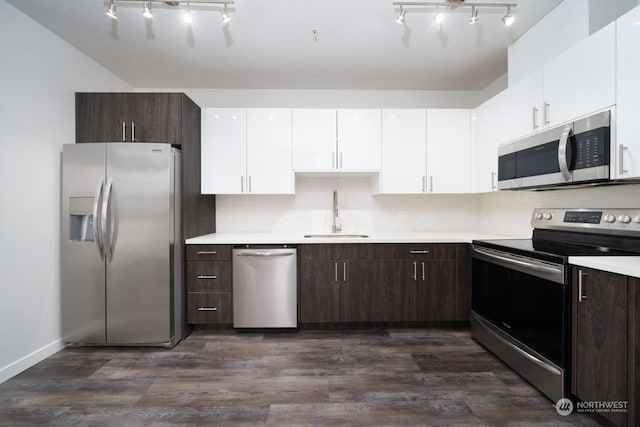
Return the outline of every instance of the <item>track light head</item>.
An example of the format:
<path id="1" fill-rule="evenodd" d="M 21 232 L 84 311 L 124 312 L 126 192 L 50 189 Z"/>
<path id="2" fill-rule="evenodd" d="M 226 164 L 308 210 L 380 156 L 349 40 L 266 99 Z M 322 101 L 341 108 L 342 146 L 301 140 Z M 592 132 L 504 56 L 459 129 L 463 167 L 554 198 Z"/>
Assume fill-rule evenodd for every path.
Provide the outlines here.
<path id="1" fill-rule="evenodd" d="M 185 23 L 190 24 L 191 24 L 193 20 L 192 17 L 191 13 L 190 6 L 189 2 L 186 3 L 187 7 L 187 8 L 183 16 Z"/>
<path id="2" fill-rule="evenodd" d="M 107 16 L 108 16 L 113 19 L 117 20 L 116 6 L 115 5 L 113 2 L 113 0 L 110 0 L 109 7 L 106 12 Z"/>
<path id="3" fill-rule="evenodd" d="M 471 24 L 475 24 L 479 21 L 478 14 L 478 9 L 474 6 L 472 6 L 471 19 L 470 17 L 469 23 Z"/>
<path id="4" fill-rule="evenodd" d="M 509 27 L 514 23 L 515 19 L 515 18 L 511 13 L 511 6 L 507 7 L 507 12 L 505 16 L 502 19 L 505 26 L 505 27 Z"/>
<path id="5" fill-rule="evenodd" d="M 406 15 L 406 10 L 402 7 L 404 6 L 400 6 L 400 13 L 396 18 L 396 22 L 400 24 L 404 24 L 405 17 Z"/>
<path id="6" fill-rule="evenodd" d="M 435 16 L 434 14 L 434 21 L 439 24 L 441 24 L 444 20 L 444 14 L 440 9 L 438 6 Z"/>
<path id="7" fill-rule="evenodd" d="M 151 8 L 151 1 L 149 0 L 143 4 L 143 16 L 148 19 L 154 18 L 153 17 L 153 16 Z"/>
<path id="8" fill-rule="evenodd" d="M 228 13 L 227 9 L 227 5 L 225 2 L 224 7 L 221 13 L 222 15 L 222 23 L 224 24 L 228 24 L 231 20 L 230 16 Z"/>

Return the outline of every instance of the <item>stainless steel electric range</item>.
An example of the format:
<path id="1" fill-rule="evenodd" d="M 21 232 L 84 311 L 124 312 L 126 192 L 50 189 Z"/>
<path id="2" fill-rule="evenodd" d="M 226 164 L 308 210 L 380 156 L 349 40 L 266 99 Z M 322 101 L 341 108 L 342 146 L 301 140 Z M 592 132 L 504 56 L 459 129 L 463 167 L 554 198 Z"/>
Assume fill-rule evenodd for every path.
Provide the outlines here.
<path id="1" fill-rule="evenodd" d="M 472 336 L 547 396 L 555 402 L 569 393 L 571 345 L 571 270 L 567 259 L 576 256 L 597 256 L 640 255 L 640 209 L 535 209 L 530 220 L 534 229 L 531 239 L 474 240 L 472 244 L 472 302 L 471 325 Z"/>

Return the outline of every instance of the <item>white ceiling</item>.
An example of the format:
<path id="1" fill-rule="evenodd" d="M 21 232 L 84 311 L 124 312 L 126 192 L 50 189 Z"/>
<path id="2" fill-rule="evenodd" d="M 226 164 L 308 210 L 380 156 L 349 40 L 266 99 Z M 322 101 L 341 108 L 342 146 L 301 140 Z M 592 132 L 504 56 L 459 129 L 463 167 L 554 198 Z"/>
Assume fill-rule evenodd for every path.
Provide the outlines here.
<path id="1" fill-rule="evenodd" d="M 135 87 L 146 88 L 353 89 L 434 90 L 480 90 L 507 72 L 507 47 L 562 0 L 517 0 L 516 21 L 512 27 L 504 28 L 501 19 L 506 9 L 480 9 L 479 24 L 469 25 L 470 8 L 461 8 L 449 14 L 443 24 L 434 24 L 432 11 L 412 9 L 407 13 L 404 26 L 394 21 L 398 11 L 391 0 L 236 0 L 230 24 L 222 25 L 220 12 L 191 9 L 194 21 L 191 27 L 183 22 L 182 12 L 156 6 L 152 22 L 143 18 L 140 6 L 119 6 L 117 22 L 106 16 L 105 0 L 7 0 L 7 1 Z M 318 30 L 317 41 L 311 33 L 313 28 Z"/>

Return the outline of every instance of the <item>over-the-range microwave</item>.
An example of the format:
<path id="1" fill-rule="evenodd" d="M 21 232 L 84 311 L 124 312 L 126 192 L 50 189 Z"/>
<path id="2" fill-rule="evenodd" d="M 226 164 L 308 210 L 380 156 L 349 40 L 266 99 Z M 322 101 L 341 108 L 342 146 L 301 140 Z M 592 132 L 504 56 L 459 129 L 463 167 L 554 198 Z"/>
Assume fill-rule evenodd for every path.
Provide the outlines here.
<path id="1" fill-rule="evenodd" d="M 611 121 L 611 111 L 604 111 L 582 119 L 498 146 L 498 189 L 542 189 L 566 185 L 585 185 L 610 181 Z"/>

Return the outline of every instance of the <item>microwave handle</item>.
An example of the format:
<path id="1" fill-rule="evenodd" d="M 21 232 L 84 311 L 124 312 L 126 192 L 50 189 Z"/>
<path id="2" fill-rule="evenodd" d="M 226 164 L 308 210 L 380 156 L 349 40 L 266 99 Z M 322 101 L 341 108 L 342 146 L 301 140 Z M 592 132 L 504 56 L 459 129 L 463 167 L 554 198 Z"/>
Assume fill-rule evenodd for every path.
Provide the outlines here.
<path id="1" fill-rule="evenodd" d="M 564 128 L 559 142 L 558 149 L 558 161 L 561 173 L 565 181 L 570 181 L 572 176 L 569 170 L 569 166 L 567 156 L 567 147 L 572 130 L 572 127 L 569 125 Z"/>

